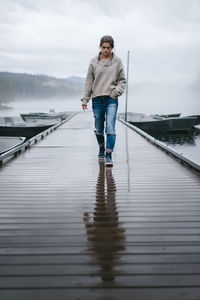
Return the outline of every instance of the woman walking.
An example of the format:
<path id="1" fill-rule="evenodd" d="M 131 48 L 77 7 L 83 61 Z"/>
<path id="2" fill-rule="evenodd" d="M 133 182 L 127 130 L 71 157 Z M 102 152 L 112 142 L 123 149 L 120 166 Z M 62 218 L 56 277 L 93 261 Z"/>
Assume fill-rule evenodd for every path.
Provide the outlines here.
<path id="1" fill-rule="evenodd" d="M 97 56 L 90 61 L 86 78 L 84 97 L 81 99 L 83 111 L 87 109 L 87 104 L 92 96 L 92 106 L 95 122 L 95 132 L 99 148 L 99 152 L 98 157 L 100 160 L 105 158 L 107 166 L 113 166 L 112 158 L 112 154 L 114 147 L 116 138 L 115 127 L 118 105 L 118 97 L 122 95 L 125 89 L 126 83 L 123 64 L 119 58 L 113 53 L 114 41 L 112 37 L 106 35 L 101 38 L 100 43 L 100 48 L 101 50 Z M 104 128 L 105 123 L 106 144 L 105 145 Z"/>

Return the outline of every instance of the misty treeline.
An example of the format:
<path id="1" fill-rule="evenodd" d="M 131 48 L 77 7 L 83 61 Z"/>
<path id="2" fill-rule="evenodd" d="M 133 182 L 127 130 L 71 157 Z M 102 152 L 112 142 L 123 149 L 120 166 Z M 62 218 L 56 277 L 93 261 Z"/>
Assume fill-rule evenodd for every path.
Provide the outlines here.
<path id="1" fill-rule="evenodd" d="M 81 94 L 82 88 L 82 84 L 79 82 L 74 82 L 70 80 L 66 79 L 59 79 L 45 75 L 36 75 L 16 73 L 4 72 L 0 72 L 0 103 L 7 103 L 16 100 L 21 100 L 31 98 L 31 99 L 55 97 L 59 96 L 62 97 L 66 97 Z"/>
<path id="2" fill-rule="evenodd" d="M 57 78 L 44 75 L 35 75 L 23 73 L 0 72 L 0 102 L 5 104 L 17 100 L 38 99 L 43 99 L 53 97 L 61 97 L 67 98 L 73 96 L 81 96 L 83 91 L 84 79 L 79 77 L 74 77 L 62 79 Z M 133 86 L 130 85 L 130 91 L 133 94 L 144 92 L 151 92 L 152 89 L 156 90 L 159 87 L 153 83 L 135 82 Z M 193 82 L 187 86 L 187 91 L 191 93 L 196 98 L 200 98 L 200 72 Z"/>

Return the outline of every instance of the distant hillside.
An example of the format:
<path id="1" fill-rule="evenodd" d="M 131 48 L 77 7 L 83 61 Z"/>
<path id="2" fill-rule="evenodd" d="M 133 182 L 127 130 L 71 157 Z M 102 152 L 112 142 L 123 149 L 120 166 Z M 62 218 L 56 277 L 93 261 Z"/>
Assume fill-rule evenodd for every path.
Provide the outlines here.
<path id="1" fill-rule="evenodd" d="M 79 77 L 72 77 L 64 79 L 60 79 L 52 77 L 45 75 L 36 75 L 4 72 L 0 72 L 0 102 L 3 103 L 9 102 L 18 99 L 23 100 L 21 99 L 33 98 L 37 99 L 38 98 L 46 98 L 59 96 L 64 97 L 72 96 L 77 95 L 82 95 L 83 85 L 84 79 Z"/>
<path id="2" fill-rule="evenodd" d="M 68 81 L 76 83 L 79 83 L 83 85 L 85 81 L 85 78 L 74 76 L 66 78 Z"/>

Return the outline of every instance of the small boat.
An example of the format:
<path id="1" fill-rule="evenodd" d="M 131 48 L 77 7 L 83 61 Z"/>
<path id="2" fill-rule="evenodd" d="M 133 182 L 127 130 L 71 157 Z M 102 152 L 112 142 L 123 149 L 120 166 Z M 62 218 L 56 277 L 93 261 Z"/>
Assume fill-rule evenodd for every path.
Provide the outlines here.
<path id="1" fill-rule="evenodd" d="M 69 112 L 63 112 L 55 113 L 54 110 L 50 110 L 50 113 L 43 113 L 39 112 L 24 114 L 20 114 L 21 118 L 25 121 L 27 121 L 31 119 L 31 120 L 39 118 L 42 119 L 50 119 L 54 118 L 54 119 L 56 118 L 60 120 L 64 120 L 68 118 L 71 113 Z"/>
<path id="2" fill-rule="evenodd" d="M 29 139 L 52 126 L 53 125 L 45 125 L 37 126 L 33 125 L 19 126 L 15 125 L 17 126 L 0 126 L 0 136 L 11 136 L 15 137 L 22 136 L 27 138 L 25 139 Z"/>
<path id="3" fill-rule="evenodd" d="M 20 124 L 23 122 L 20 116 L 14 116 L 10 117 L 0 117 L 0 126 L 11 126 L 15 125 Z"/>
<path id="4" fill-rule="evenodd" d="M 165 118 L 169 118 L 180 117 L 181 113 L 177 113 L 173 114 L 155 114 L 154 116 L 162 117 Z"/>
<path id="5" fill-rule="evenodd" d="M 61 122 L 61 118 L 58 118 L 54 117 L 50 118 L 44 117 L 46 118 L 40 117 L 28 117 L 30 118 L 25 118 L 25 123 L 29 125 L 31 124 L 34 125 L 45 125 L 47 124 L 52 126 L 59 122 Z"/>
<path id="6" fill-rule="evenodd" d="M 185 131 L 190 131 L 193 127 L 195 123 L 196 119 L 196 117 L 171 117 L 169 118 L 157 115 L 153 115 L 147 116 L 143 114 L 137 114 L 131 113 L 128 117 L 128 122 L 148 133 L 152 133 L 152 132 L 156 133 L 160 133 Z"/>
<path id="7" fill-rule="evenodd" d="M 191 115 L 186 117 L 196 117 L 195 124 L 193 125 L 199 125 L 200 123 L 200 115 Z"/>
<path id="8" fill-rule="evenodd" d="M 50 120 L 43 120 L 43 122 L 42 123 L 36 122 L 25 122 L 10 124 L 12 125 L 8 124 L 4 125 L 0 124 L 0 136 L 4 136 L 19 137 L 19 136 L 26 137 L 26 139 L 29 139 L 43 131 L 44 131 L 54 125 L 55 123 Z"/>
<path id="9" fill-rule="evenodd" d="M 181 113 L 177 113 L 179 114 L 157 114 L 153 115 L 155 118 L 158 117 L 171 118 L 180 117 Z M 199 125 L 200 123 L 200 115 L 189 115 L 187 116 L 183 116 L 186 117 L 196 117 L 196 119 L 194 125 L 195 127 L 195 125 Z"/>
<path id="10" fill-rule="evenodd" d="M 52 125 L 52 126 L 61 121 L 61 119 L 57 117 L 47 118 L 40 117 L 34 118 L 31 117 L 27 119 L 27 121 L 21 120 L 23 119 L 19 116 L 16 116 L 12 117 L 0 117 L 0 126 L 26 126 L 28 121 L 29 125 L 31 124 L 34 125 Z"/>
<path id="11" fill-rule="evenodd" d="M 20 145 L 24 143 L 25 139 L 25 137 L 18 137 L 4 136 L 0 136 L 0 155 Z"/>
<path id="12" fill-rule="evenodd" d="M 26 122 L 21 119 L 22 118 L 18 116 L 16 117 L 0 117 L 0 136 L 10 136 L 17 137 L 21 136 L 25 137 L 29 139 L 36 135 L 52 126 L 54 126 L 56 123 L 60 122 L 60 118 L 43 118 L 39 117 L 35 119 L 31 118 Z"/>

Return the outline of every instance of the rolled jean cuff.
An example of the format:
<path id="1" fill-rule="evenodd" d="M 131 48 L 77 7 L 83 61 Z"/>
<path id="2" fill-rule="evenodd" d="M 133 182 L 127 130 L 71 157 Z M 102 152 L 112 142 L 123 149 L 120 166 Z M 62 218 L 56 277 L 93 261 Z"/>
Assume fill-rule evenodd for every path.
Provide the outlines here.
<path id="1" fill-rule="evenodd" d="M 110 152 L 112 152 L 114 148 L 116 139 L 116 134 L 107 134 L 106 147 L 107 150 L 108 148 Z"/>

